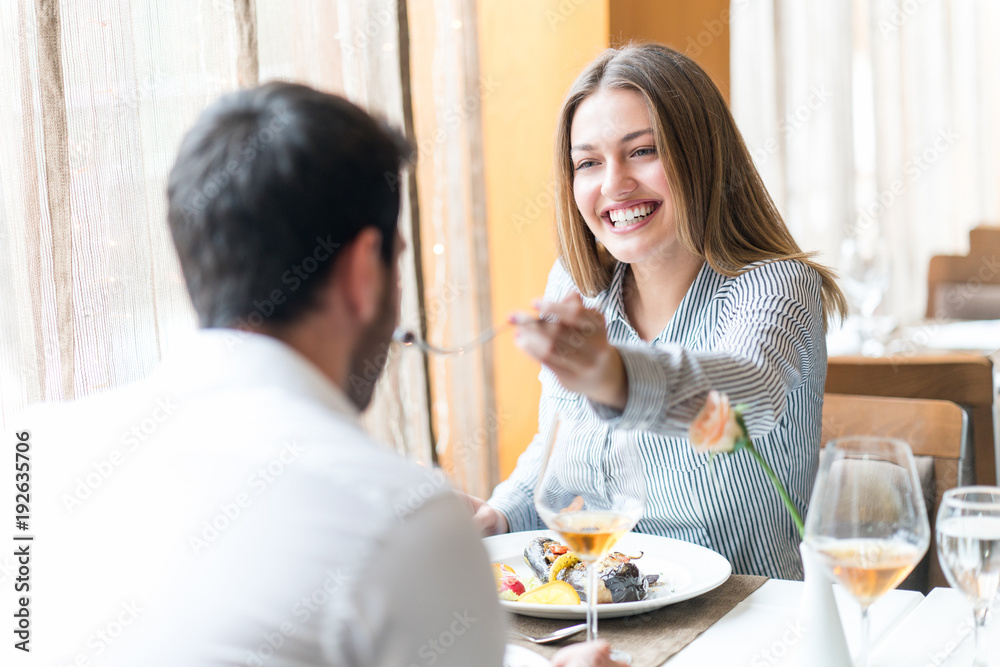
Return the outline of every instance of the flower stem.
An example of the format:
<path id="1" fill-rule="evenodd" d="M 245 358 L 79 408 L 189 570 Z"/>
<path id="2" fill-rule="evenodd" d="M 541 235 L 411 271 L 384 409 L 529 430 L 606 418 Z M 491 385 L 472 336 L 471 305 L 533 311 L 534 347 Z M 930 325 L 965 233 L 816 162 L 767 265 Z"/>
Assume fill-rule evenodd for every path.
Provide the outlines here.
<path id="1" fill-rule="evenodd" d="M 745 447 L 762 467 L 770 480 L 778 492 L 786 508 L 790 514 L 796 526 L 801 540 L 804 535 L 804 528 L 802 519 L 783 485 L 769 465 L 752 444 L 748 437 Z"/>

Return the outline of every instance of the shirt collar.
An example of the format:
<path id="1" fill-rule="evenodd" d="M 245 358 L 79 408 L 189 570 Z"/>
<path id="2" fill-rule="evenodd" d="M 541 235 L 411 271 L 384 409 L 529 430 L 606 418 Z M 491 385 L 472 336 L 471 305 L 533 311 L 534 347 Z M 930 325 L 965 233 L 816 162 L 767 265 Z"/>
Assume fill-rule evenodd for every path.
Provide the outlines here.
<path id="1" fill-rule="evenodd" d="M 202 393 L 267 386 L 298 395 L 307 400 L 315 401 L 354 422 L 358 420 L 359 412 L 343 391 L 310 361 L 289 345 L 271 336 L 232 329 L 201 329 L 166 356 L 156 373 L 157 381 L 172 385 L 178 396 L 183 395 L 193 398 Z"/>
<path id="2" fill-rule="evenodd" d="M 630 323 L 625 312 L 624 305 L 623 290 L 628 264 L 618 262 L 615 267 L 609 287 L 595 298 L 595 303 L 593 307 L 598 307 L 604 314 L 606 321 L 609 325 L 616 320 L 624 324 L 632 334 L 638 337 Z M 686 311 L 691 300 L 691 295 L 695 293 L 703 293 L 714 294 L 718 289 L 724 278 L 710 267 L 709 263 L 705 261 L 668 324 L 651 342 L 660 342 L 665 341 L 673 323 Z"/>

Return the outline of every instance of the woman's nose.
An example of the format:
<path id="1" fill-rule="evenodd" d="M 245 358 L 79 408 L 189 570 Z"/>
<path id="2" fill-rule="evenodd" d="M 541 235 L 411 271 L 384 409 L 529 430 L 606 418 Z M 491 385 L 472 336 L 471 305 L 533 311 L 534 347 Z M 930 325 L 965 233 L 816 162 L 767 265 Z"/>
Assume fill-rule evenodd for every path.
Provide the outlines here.
<path id="1" fill-rule="evenodd" d="M 608 198 L 620 198 L 622 195 L 627 194 L 634 190 L 636 186 L 636 182 L 625 165 L 614 162 L 609 162 L 605 170 L 604 179 L 602 186 L 602 195 Z"/>

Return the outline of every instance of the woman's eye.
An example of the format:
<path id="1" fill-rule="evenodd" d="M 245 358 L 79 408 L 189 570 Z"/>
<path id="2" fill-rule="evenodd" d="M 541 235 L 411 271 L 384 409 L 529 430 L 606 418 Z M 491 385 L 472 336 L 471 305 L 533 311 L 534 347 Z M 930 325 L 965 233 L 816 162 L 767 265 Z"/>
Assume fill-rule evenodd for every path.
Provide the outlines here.
<path id="1" fill-rule="evenodd" d="M 594 165 L 596 161 L 590 160 L 582 160 L 576 165 L 575 170 L 578 171 L 588 168 Z"/>
<path id="2" fill-rule="evenodd" d="M 652 155 L 656 154 L 656 147 L 643 147 L 636 150 L 633 155 L 640 157 Z"/>

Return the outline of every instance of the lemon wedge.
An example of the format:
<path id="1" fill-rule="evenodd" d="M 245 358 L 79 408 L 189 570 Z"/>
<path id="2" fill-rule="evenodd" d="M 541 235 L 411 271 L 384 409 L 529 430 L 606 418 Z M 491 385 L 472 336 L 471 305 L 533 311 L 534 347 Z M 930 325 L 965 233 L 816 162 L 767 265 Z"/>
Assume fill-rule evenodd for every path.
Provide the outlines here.
<path id="1" fill-rule="evenodd" d="M 580 598 L 578 594 L 571 585 L 563 581 L 551 581 L 525 593 L 519 597 L 518 601 L 523 603 L 544 604 L 569 605 L 580 605 Z"/>
<path id="2" fill-rule="evenodd" d="M 557 580 L 557 575 L 564 569 L 574 567 L 581 559 L 571 552 L 569 552 L 558 557 L 553 563 L 550 569 L 548 581 L 552 582 Z"/>

